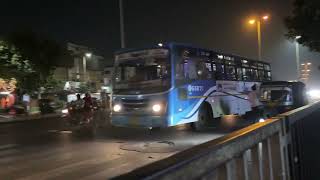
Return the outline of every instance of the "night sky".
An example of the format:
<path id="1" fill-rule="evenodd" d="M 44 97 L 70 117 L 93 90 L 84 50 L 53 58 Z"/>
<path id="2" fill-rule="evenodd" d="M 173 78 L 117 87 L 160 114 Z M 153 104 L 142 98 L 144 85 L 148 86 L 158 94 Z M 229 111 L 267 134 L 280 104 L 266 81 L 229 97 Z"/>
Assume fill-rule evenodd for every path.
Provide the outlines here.
<path id="1" fill-rule="evenodd" d="M 184 0 L 163 0 L 159 1 L 151 0 L 124 0 L 124 10 L 126 41 L 127 47 L 134 47 L 145 46 L 159 42 L 166 42 L 170 41 L 191 43 L 199 46 L 257 59 L 257 53 L 256 30 L 254 26 L 249 26 L 247 21 L 250 16 L 267 13 L 271 15 L 270 21 L 262 25 L 262 56 L 264 60 L 272 63 L 274 80 L 290 80 L 295 79 L 295 47 L 293 43 L 285 39 L 284 35 L 286 31 L 283 22 L 283 18 L 291 13 L 292 0 L 240 0 L 225 0 L 221 1 L 207 0 L 190 1 Z M 10 0 L 1 3 L 1 18 L 0 35 L 19 29 L 28 28 L 51 37 L 62 43 L 69 42 L 88 46 L 110 60 L 114 51 L 120 48 L 119 18 L 119 9 L 117 0 L 76 1 L 72 0 L 66 1 L 59 0 L 51 1 L 27 1 Z M 307 48 L 301 47 L 301 61 L 309 61 L 313 62 L 312 75 L 312 83 L 320 85 L 316 80 L 320 73 L 317 67 L 320 65 L 320 54 L 309 52 Z"/>

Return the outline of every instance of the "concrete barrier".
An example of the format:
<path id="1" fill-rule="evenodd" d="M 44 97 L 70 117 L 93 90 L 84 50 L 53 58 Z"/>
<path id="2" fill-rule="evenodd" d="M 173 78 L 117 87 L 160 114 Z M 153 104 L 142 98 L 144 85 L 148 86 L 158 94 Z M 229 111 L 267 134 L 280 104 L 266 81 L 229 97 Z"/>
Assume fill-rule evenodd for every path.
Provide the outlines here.
<path id="1" fill-rule="evenodd" d="M 214 140 L 210 141 L 151 164 L 114 178 L 115 179 L 162 179 L 166 180 L 177 179 L 181 180 L 186 179 L 241 180 L 273 180 L 306 179 L 306 162 L 303 162 L 302 144 L 304 136 L 301 127 L 301 123 L 307 122 L 306 119 L 313 120 L 311 116 L 315 113 L 320 111 L 320 103 L 317 102 L 286 113 L 267 120 L 265 122 L 257 123 Z"/>

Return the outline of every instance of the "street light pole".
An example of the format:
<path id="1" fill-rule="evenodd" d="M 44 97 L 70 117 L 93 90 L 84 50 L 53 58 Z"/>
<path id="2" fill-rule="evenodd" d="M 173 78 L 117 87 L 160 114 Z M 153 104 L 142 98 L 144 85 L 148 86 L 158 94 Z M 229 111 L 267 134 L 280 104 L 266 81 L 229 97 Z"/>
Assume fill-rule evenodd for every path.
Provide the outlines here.
<path id="1" fill-rule="evenodd" d="M 121 44 L 121 48 L 125 48 L 125 39 L 124 28 L 124 24 L 123 9 L 123 4 L 122 0 L 119 0 L 119 4 L 120 16 L 120 28 Z"/>
<path id="2" fill-rule="evenodd" d="M 297 75 L 297 80 L 301 79 L 300 78 L 300 61 L 299 46 L 298 39 L 302 38 L 300 37 L 302 36 L 296 36 L 295 38 L 295 42 L 296 56 L 296 61 Z"/>
<path id="3" fill-rule="evenodd" d="M 258 44 L 258 60 L 261 60 L 262 58 L 262 52 L 261 47 L 262 49 L 261 44 L 261 22 L 259 19 L 257 22 L 257 30 Z"/>
<path id="4" fill-rule="evenodd" d="M 87 58 L 91 58 L 92 57 L 92 53 L 88 52 L 84 54 L 83 57 L 83 80 L 86 82 L 88 80 L 87 75 Z"/>
<path id="5" fill-rule="evenodd" d="M 249 24 L 253 25 L 256 24 L 257 30 L 258 47 L 258 60 L 262 60 L 262 45 L 261 40 L 262 42 L 261 37 L 261 21 L 264 20 L 262 21 L 267 21 L 269 18 L 269 16 L 267 15 L 264 16 L 248 20 Z"/>
<path id="6" fill-rule="evenodd" d="M 296 58 L 297 72 L 297 80 L 301 79 L 300 78 L 300 67 L 299 69 L 300 65 L 299 67 L 300 63 L 299 50 L 299 45 L 297 41 L 295 42 L 296 52 Z"/>
<path id="7" fill-rule="evenodd" d="M 87 79 L 86 76 L 86 56 L 83 56 L 83 65 L 82 63 L 83 67 L 83 80 L 85 83 Z"/>

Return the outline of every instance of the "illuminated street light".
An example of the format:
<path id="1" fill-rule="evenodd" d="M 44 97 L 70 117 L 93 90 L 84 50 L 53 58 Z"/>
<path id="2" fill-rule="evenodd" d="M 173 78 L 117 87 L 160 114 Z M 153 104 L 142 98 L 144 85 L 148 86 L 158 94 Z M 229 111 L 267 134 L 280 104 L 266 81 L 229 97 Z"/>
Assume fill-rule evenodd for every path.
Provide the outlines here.
<path id="1" fill-rule="evenodd" d="M 253 19 L 248 21 L 250 25 L 251 23 L 251 25 L 255 24 L 255 20 Z"/>
<path id="2" fill-rule="evenodd" d="M 260 16 L 260 18 L 251 19 L 247 22 L 249 22 L 249 24 L 254 25 L 252 24 L 257 24 L 257 30 L 258 46 L 258 59 L 261 60 L 261 55 L 262 57 L 261 52 L 261 20 L 266 21 L 269 19 L 269 16 L 267 15 L 263 16 Z"/>
<path id="3" fill-rule="evenodd" d="M 85 55 L 87 58 L 91 58 L 92 57 L 92 53 L 85 53 Z"/>
<path id="4" fill-rule="evenodd" d="M 92 57 L 92 53 L 88 52 L 84 54 L 83 59 L 83 77 L 84 81 L 87 81 L 87 75 L 86 77 L 87 73 L 87 65 L 86 67 L 87 62 L 87 58 L 91 58 Z"/>
<path id="5" fill-rule="evenodd" d="M 162 43 L 158 43 L 158 46 L 162 47 L 164 45 Z"/>
<path id="6" fill-rule="evenodd" d="M 311 63 L 307 63 L 307 65 L 311 65 Z"/>
<path id="7" fill-rule="evenodd" d="M 303 36 L 296 36 L 295 38 L 296 40 L 301 38 Z"/>

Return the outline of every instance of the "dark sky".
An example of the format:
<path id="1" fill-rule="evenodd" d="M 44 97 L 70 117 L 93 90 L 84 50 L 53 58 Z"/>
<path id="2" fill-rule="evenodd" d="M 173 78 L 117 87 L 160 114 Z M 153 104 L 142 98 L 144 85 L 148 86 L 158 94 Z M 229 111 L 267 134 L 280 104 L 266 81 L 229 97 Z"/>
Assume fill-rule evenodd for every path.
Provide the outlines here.
<path id="1" fill-rule="evenodd" d="M 295 78 L 295 48 L 293 43 L 285 39 L 284 35 L 286 30 L 283 24 L 283 18 L 291 13 L 292 0 L 197 0 L 163 0 L 159 1 L 153 0 L 124 0 L 126 42 L 128 47 L 135 47 L 144 46 L 160 42 L 170 41 L 191 43 L 200 46 L 253 58 L 257 57 L 257 41 L 255 28 L 248 25 L 247 20 L 251 15 L 268 13 L 272 16 L 269 22 L 262 24 L 262 55 L 264 60 L 272 63 L 274 79 L 290 80 Z M 91 47 L 101 54 L 110 59 L 114 50 L 119 49 L 120 45 L 118 0 L 105 0 L 77 1 L 73 0 L 37 1 L 29 1 L 7 0 L 1 3 L 1 23 L 0 34 L 23 28 L 31 28 L 36 31 L 47 35 L 61 42 L 72 42 Z M 320 71 L 316 68 L 320 65 L 319 54 L 309 52 L 307 48 L 301 48 L 301 61 L 309 60 L 313 63 L 312 75 L 313 83 L 317 79 Z"/>

